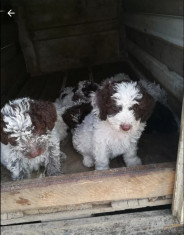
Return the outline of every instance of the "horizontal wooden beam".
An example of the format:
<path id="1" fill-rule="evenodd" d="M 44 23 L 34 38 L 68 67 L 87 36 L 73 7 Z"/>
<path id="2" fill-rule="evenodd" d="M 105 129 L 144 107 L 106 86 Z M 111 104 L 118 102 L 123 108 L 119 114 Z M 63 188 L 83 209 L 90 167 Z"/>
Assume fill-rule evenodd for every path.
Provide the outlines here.
<path id="1" fill-rule="evenodd" d="M 125 25 L 130 27 L 147 33 L 161 38 L 173 44 L 178 46 L 183 47 L 183 39 L 184 41 L 183 34 L 183 17 L 181 16 L 174 16 L 150 14 L 146 14 L 126 13 L 123 18 L 124 22 Z"/>
<path id="2" fill-rule="evenodd" d="M 166 0 L 168 1 L 162 0 L 156 0 L 152 1 L 148 0 L 138 0 L 140 1 L 134 0 L 123 0 L 123 8 L 126 12 L 147 13 L 159 14 L 172 15 L 178 15 L 183 16 L 183 0 Z"/>
<path id="3" fill-rule="evenodd" d="M 166 235 L 173 234 L 178 235 L 183 233 L 183 226 L 180 225 L 175 218 L 173 218 L 169 209 L 163 210 L 142 212 L 123 214 L 105 216 L 86 218 L 80 218 L 72 220 L 54 221 L 50 222 L 36 223 L 17 225 L 1 227 L 1 231 L 2 235 L 11 234 L 24 234 L 28 235 L 37 234 L 51 234 L 55 235 L 60 234 L 86 235 L 99 234 L 122 234 L 126 235 L 143 234 L 161 235 L 162 234 Z"/>
<path id="4" fill-rule="evenodd" d="M 178 101 L 182 102 L 183 96 L 183 87 L 184 89 L 183 81 L 183 77 L 179 75 L 175 72 L 169 70 L 166 65 L 165 65 L 143 50 L 130 40 L 127 40 L 127 46 L 129 53 L 133 55 L 146 69 L 150 71 L 150 72 L 155 79 L 157 81 L 167 90 L 175 97 L 176 97 Z"/>
<path id="5" fill-rule="evenodd" d="M 113 201 L 150 198 L 164 196 L 171 196 L 173 192 L 173 188 L 175 175 L 175 163 L 164 163 L 162 164 L 154 164 L 129 168 L 120 168 L 104 171 L 97 171 L 73 174 L 63 175 L 55 177 L 49 177 L 40 179 L 28 180 L 24 180 L 17 182 L 10 182 L 2 184 L 1 189 L 1 209 L 2 217 L 6 220 L 11 217 L 11 215 L 16 214 L 22 216 L 22 214 L 37 214 L 41 211 L 47 210 L 52 211 L 52 210 L 63 211 L 85 208 L 89 203 L 95 204 L 106 204 Z"/>

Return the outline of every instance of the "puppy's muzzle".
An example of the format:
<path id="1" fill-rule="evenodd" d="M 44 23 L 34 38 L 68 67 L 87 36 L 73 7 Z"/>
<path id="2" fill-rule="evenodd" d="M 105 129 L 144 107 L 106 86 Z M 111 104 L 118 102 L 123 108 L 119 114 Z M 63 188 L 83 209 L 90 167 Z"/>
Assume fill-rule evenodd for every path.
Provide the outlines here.
<path id="1" fill-rule="evenodd" d="M 34 158 L 39 156 L 43 154 L 45 150 L 44 148 L 39 148 L 34 150 L 33 150 L 28 153 L 27 154 L 28 157 L 30 158 Z"/>

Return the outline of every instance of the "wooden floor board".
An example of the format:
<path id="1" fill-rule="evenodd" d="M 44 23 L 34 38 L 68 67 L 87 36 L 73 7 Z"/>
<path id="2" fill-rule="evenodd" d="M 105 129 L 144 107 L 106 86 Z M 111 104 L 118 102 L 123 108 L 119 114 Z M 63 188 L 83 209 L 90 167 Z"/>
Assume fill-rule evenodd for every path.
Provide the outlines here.
<path id="1" fill-rule="evenodd" d="M 62 234 L 83 235 L 94 235 L 92 234 L 105 235 L 103 234 L 110 235 L 114 234 L 123 235 L 162 235 L 169 235 L 173 234 L 175 235 L 179 235 L 183 234 L 184 229 L 182 225 L 180 225 L 176 219 L 172 217 L 171 212 L 168 208 L 164 210 L 159 210 L 140 212 L 126 214 L 110 215 L 102 216 L 87 218 L 80 218 L 71 220 L 49 221 L 51 222 L 35 223 L 10 226 L 6 226 L 1 228 L 2 235 L 13 234 L 20 234 L 22 235 L 26 233 L 26 235 L 39 234 L 47 234 L 58 235 Z"/>

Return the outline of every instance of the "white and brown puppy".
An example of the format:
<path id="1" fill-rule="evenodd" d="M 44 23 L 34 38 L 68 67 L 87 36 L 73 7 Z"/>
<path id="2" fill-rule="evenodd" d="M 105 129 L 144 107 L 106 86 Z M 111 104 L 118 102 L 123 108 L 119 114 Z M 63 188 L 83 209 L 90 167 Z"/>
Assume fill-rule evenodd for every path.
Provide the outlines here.
<path id="1" fill-rule="evenodd" d="M 140 82 L 131 81 L 125 74 L 119 74 L 111 79 L 107 79 L 97 91 L 92 94 L 92 105 L 93 107 L 92 112 L 87 115 L 82 123 L 75 128 L 73 135 L 73 146 L 79 153 L 83 155 L 83 164 L 88 167 L 92 167 L 94 164 L 96 170 L 109 169 L 109 160 L 119 155 L 123 155 L 124 160 L 127 166 L 141 165 L 141 161 L 137 154 L 137 143 L 146 125 L 146 122 L 150 116 L 155 106 L 155 100 L 151 95 L 147 93 L 145 88 L 141 84 Z"/>
<path id="2" fill-rule="evenodd" d="M 80 124 L 86 115 L 91 111 L 92 107 L 90 104 L 91 96 L 90 98 L 91 93 L 96 91 L 97 90 L 99 86 L 98 84 L 88 80 L 84 80 L 79 82 L 76 86 L 77 87 L 67 87 L 61 92 L 60 97 L 56 100 L 55 104 L 57 104 L 57 106 L 61 108 L 62 112 L 62 118 L 64 122 L 71 130 L 75 128 L 78 124 Z"/>
<path id="3" fill-rule="evenodd" d="M 46 170 L 46 175 L 56 175 L 61 173 L 60 164 L 61 158 L 66 158 L 65 154 L 60 151 L 60 142 L 67 134 L 66 130 L 67 128 L 61 118 L 61 111 L 54 103 L 49 102 L 33 100 L 29 98 L 21 98 L 8 102 L 1 110 L 1 162 L 12 174 L 12 178 L 16 180 L 30 177 L 31 172 L 34 170 L 38 170 L 40 166 L 44 166 Z"/>

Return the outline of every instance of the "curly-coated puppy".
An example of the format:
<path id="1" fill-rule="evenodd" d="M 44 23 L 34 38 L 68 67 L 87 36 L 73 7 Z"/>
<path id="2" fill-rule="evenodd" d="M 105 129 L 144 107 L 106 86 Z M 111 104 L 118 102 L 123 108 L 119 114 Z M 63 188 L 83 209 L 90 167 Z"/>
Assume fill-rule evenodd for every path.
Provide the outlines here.
<path id="1" fill-rule="evenodd" d="M 1 110 L 1 162 L 12 174 L 12 178 L 16 180 L 30 177 L 31 172 L 34 170 L 38 170 L 40 166 L 44 166 L 48 176 L 61 174 L 60 163 L 61 158 L 66 158 L 65 154 L 60 151 L 60 142 L 66 135 L 66 127 L 61 118 L 61 110 L 54 103 L 35 100 L 28 98 L 20 98 L 7 103 Z"/>
<path id="2" fill-rule="evenodd" d="M 146 89 L 142 86 L 140 82 L 131 81 L 125 74 L 118 74 L 113 78 L 107 79 L 97 91 L 92 94 L 92 104 L 93 108 L 92 112 L 87 115 L 82 123 L 75 128 L 73 135 L 73 145 L 76 150 L 83 155 L 83 164 L 88 167 L 92 167 L 94 164 L 96 170 L 109 169 L 109 160 L 119 155 L 123 155 L 124 160 L 127 166 L 132 166 L 141 164 L 141 160 L 137 155 L 137 143 L 146 125 L 146 122 L 150 116 L 155 106 L 155 100 L 151 95 L 147 93 Z"/>
<path id="3" fill-rule="evenodd" d="M 62 111 L 62 118 L 67 127 L 72 130 L 73 129 L 79 124 L 80 124 L 86 115 L 91 112 L 92 108 L 90 101 L 91 99 L 90 94 L 98 89 L 99 85 L 98 84 L 88 80 L 84 80 L 79 82 L 76 86 L 77 87 L 67 87 L 61 92 L 60 96 L 56 101 L 57 105 L 61 107 Z"/>

